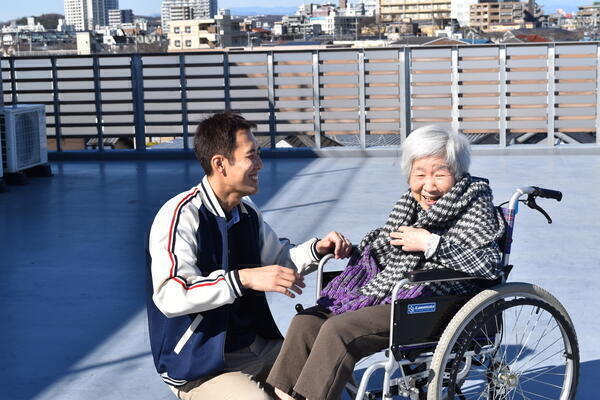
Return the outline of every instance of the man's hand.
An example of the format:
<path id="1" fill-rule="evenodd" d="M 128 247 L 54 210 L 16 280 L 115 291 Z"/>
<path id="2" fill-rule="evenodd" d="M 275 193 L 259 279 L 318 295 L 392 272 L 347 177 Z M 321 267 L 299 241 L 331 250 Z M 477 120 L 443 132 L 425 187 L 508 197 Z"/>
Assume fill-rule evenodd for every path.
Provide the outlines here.
<path id="1" fill-rule="evenodd" d="M 411 252 L 420 251 L 425 252 L 427 248 L 429 238 L 431 234 L 430 232 L 424 229 L 405 226 L 401 226 L 398 232 L 390 232 L 390 238 L 391 236 L 390 244 L 401 247 L 403 251 Z"/>
<path id="2" fill-rule="evenodd" d="M 316 249 L 317 253 L 321 256 L 331 253 L 333 253 L 336 259 L 345 258 L 349 256 L 351 252 L 352 248 L 352 243 L 339 232 L 332 231 L 323 238 L 316 243 Z"/>
<path id="3" fill-rule="evenodd" d="M 242 285 L 246 288 L 264 292 L 279 292 L 291 298 L 296 297 L 291 291 L 301 294 L 302 290 L 305 286 L 303 282 L 304 277 L 292 269 L 277 265 L 271 265 L 262 267 L 243 269 L 239 270 L 239 275 Z"/>

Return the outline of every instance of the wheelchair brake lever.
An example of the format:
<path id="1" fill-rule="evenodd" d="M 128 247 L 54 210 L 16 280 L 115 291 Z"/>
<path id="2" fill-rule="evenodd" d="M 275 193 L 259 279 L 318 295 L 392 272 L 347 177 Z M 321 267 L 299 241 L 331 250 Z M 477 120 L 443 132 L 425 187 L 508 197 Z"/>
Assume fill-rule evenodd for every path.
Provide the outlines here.
<path id="1" fill-rule="evenodd" d="M 538 211 L 543 214 L 546 218 L 548 223 L 550 224 L 552 223 L 552 219 L 551 218 L 546 211 L 537 204 L 535 200 L 535 196 L 533 195 L 529 195 L 527 200 L 526 202 L 527 206 Z"/>

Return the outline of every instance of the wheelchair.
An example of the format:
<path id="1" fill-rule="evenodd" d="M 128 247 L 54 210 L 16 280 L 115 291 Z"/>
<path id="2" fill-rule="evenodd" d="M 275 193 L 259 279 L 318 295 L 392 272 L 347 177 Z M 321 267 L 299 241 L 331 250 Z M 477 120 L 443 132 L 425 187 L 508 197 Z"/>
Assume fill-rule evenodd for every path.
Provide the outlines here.
<path id="1" fill-rule="evenodd" d="M 499 244 L 503 254 L 501 276 L 496 282 L 479 280 L 480 292 L 464 296 L 442 296 L 396 300 L 391 305 L 389 346 L 384 351 L 383 361 L 376 361 L 366 369 L 358 386 L 352 381 L 345 386 L 347 391 L 355 400 L 391 399 L 397 396 L 417 400 L 476 399 L 505 400 L 574 399 L 577 387 L 579 370 L 579 352 L 576 334 L 570 317 L 558 300 L 545 290 L 530 283 L 506 283 L 512 267 L 509 263 L 514 222 L 520 202 L 539 211 L 551 222 L 550 216 L 535 202 L 537 197 L 562 200 L 561 192 L 535 187 L 520 187 L 512 196 L 506 209 L 500 206 L 507 225 L 505 234 Z M 391 299 L 396 299 L 399 290 L 407 284 L 417 284 L 478 278 L 450 269 L 414 270 L 394 286 Z M 317 298 L 325 284 L 341 271 L 324 273 L 324 266 L 334 255 L 327 255 L 320 261 L 317 272 Z M 383 368 L 383 381 L 381 389 L 366 390 L 374 372 Z M 364 359 L 357 365 L 364 364 Z"/>

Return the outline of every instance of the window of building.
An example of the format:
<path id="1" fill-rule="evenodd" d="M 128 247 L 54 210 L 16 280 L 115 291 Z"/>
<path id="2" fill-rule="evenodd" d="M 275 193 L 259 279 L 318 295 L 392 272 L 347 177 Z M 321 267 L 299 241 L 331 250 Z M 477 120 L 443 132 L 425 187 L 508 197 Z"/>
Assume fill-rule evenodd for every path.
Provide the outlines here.
<path id="1" fill-rule="evenodd" d="M 192 41 L 190 40 L 186 40 L 185 42 L 185 46 L 187 47 L 191 47 L 192 45 Z"/>
<path id="2" fill-rule="evenodd" d="M 179 34 L 180 32 L 180 27 L 174 27 L 174 32 L 175 34 Z"/>
<path id="3" fill-rule="evenodd" d="M 191 33 L 191 28 L 190 26 L 186 26 L 185 29 L 185 33 Z"/>
<path id="4" fill-rule="evenodd" d="M 175 47 L 181 47 L 181 41 L 177 40 L 175 40 Z"/>

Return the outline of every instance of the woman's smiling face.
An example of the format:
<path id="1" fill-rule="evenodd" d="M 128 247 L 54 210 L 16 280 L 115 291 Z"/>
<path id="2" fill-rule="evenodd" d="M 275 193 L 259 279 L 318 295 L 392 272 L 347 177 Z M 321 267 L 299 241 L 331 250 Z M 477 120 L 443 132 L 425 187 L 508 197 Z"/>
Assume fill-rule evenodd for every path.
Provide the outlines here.
<path id="1" fill-rule="evenodd" d="M 440 156 L 430 156 L 417 159 L 413 162 L 409 180 L 409 184 L 412 196 L 421 206 L 425 210 L 429 209 L 436 201 L 450 190 L 456 182 L 453 174 L 444 158 Z"/>

